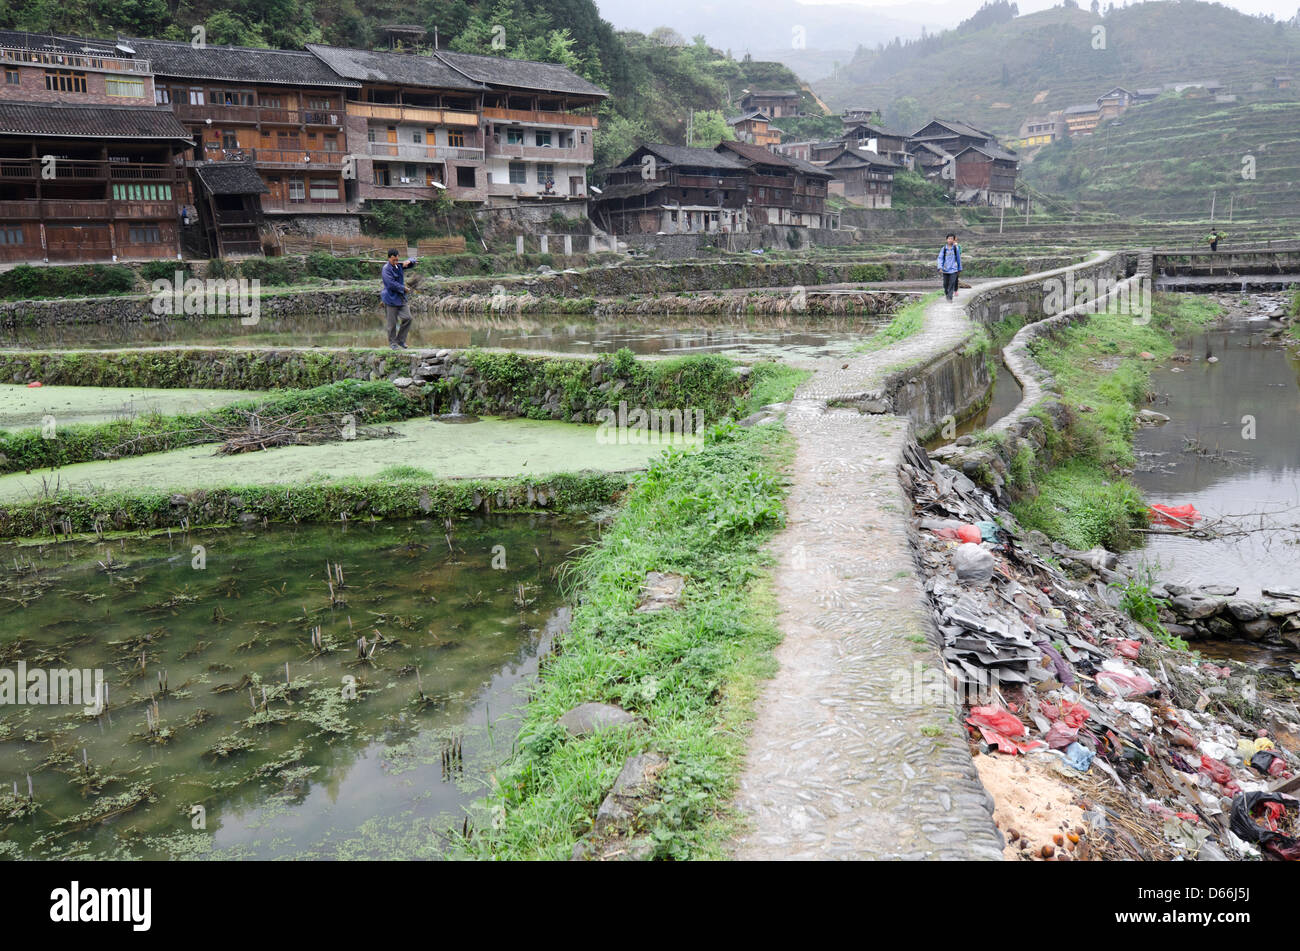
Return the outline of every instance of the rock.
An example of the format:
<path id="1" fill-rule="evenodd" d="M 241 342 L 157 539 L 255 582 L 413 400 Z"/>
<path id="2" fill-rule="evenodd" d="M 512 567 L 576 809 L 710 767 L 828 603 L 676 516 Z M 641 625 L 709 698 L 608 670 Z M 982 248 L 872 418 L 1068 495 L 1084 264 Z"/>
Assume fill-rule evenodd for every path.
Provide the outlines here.
<path id="1" fill-rule="evenodd" d="M 679 606 L 682 593 L 684 589 L 685 577 L 676 574 L 657 572 L 648 572 L 641 588 L 641 598 L 637 611 L 641 613 L 650 613 Z"/>
<path id="2" fill-rule="evenodd" d="M 1287 617 L 1291 615 L 1300 614 L 1300 602 L 1274 604 L 1268 608 L 1268 615 L 1273 618 L 1280 618 Z"/>
<path id="3" fill-rule="evenodd" d="M 400 376 L 395 378 L 391 381 L 394 386 L 400 388 L 405 388 L 410 386 L 415 382 L 411 377 L 404 377 Z"/>
<path id="4" fill-rule="evenodd" d="M 1201 632 L 1190 626 L 1172 622 L 1165 624 L 1165 629 L 1170 635 L 1179 637 L 1188 640 L 1196 639 L 1202 636 Z"/>
<path id="5" fill-rule="evenodd" d="M 1174 611 L 1181 616 L 1193 619 L 1201 619 L 1214 615 L 1219 609 L 1222 602 L 1207 598 L 1199 598 L 1189 595 L 1179 595 L 1172 600 L 1171 606 Z"/>
<path id="6" fill-rule="evenodd" d="M 1251 602 L 1242 600 L 1232 600 L 1227 605 L 1227 610 L 1238 622 L 1247 622 L 1255 620 L 1261 617 L 1263 612 L 1259 606 Z"/>
<path id="7" fill-rule="evenodd" d="M 1229 597 L 1234 595 L 1238 592 L 1239 588 L 1235 586 L 1223 585 L 1208 585 L 1201 586 L 1198 590 L 1208 595 L 1216 596 Z"/>
<path id="8" fill-rule="evenodd" d="M 748 366 L 737 366 L 733 368 L 734 375 L 741 379 L 747 378 L 752 372 L 752 368 Z"/>
<path id="9" fill-rule="evenodd" d="M 1146 351 L 1142 351 L 1139 355 L 1142 360 L 1146 361 L 1150 361 L 1155 360 L 1155 356 L 1151 353 Z"/>
<path id="10" fill-rule="evenodd" d="M 612 704 L 589 702 L 573 708 L 560 717 L 557 723 L 573 736 L 584 736 L 598 731 L 626 726 L 636 726 L 643 722 L 640 718 Z"/>
<path id="11" fill-rule="evenodd" d="M 1118 563 L 1119 559 L 1118 555 L 1101 547 L 1096 547 L 1085 552 L 1078 552 L 1074 554 L 1077 559 L 1087 564 L 1096 570 L 1103 570 L 1112 571 Z"/>
<path id="12" fill-rule="evenodd" d="M 957 547 L 953 555 L 958 580 L 966 584 L 983 585 L 991 580 L 996 562 L 994 554 L 977 544 L 967 542 Z"/>
<path id="13" fill-rule="evenodd" d="M 1261 617 L 1254 620 L 1247 621 L 1239 625 L 1239 629 L 1246 638 L 1253 641 L 1262 640 L 1271 634 L 1276 630 L 1276 623 L 1266 618 Z"/>
<path id="14" fill-rule="evenodd" d="M 1210 355 L 1207 359 L 1207 363 L 1214 364 L 1219 362 L 1219 358 Z"/>
<path id="15" fill-rule="evenodd" d="M 261 517 L 253 513 L 247 513 L 247 512 L 240 515 L 239 520 L 240 524 L 247 526 L 250 525 L 255 524 L 261 521 Z"/>
<path id="16" fill-rule="evenodd" d="M 1261 590 L 1265 597 L 1296 600 L 1300 600 L 1300 592 L 1281 589 L 1266 588 Z"/>
<path id="17" fill-rule="evenodd" d="M 643 800 L 653 793 L 658 774 L 668 765 L 667 758 L 658 753 L 650 752 L 630 757 L 625 763 L 609 793 L 597 811 L 594 827 L 598 833 L 610 832 L 612 828 L 630 824 Z"/>
<path id="18" fill-rule="evenodd" d="M 1161 425 L 1170 421 L 1170 416 L 1152 410 L 1144 409 L 1137 413 L 1137 417 L 1140 424 L 1147 425 Z"/>

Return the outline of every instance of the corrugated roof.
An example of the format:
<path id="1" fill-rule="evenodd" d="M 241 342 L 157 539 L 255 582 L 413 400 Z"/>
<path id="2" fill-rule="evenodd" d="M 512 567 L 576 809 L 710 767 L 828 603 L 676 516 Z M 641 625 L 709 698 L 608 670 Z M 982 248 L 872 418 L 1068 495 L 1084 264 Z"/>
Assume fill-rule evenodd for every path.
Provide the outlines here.
<path id="1" fill-rule="evenodd" d="M 435 53 L 437 57 L 472 80 L 491 86 L 525 89 L 544 92 L 563 93 L 604 98 L 609 95 L 607 91 L 583 78 L 564 66 L 554 64 L 440 50 Z"/>
<path id="2" fill-rule="evenodd" d="M 222 46 L 193 47 L 189 43 L 140 39 L 131 39 L 130 43 L 141 58 L 149 59 L 154 74 L 179 78 L 315 86 L 329 86 L 355 88 L 360 84 L 355 80 L 341 76 L 310 52 Z"/>
<path id="3" fill-rule="evenodd" d="M 268 194 L 269 190 L 250 163 L 236 162 L 206 164 L 195 169 L 197 175 L 208 191 L 214 195 Z"/>
<path id="4" fill-rule="evenodd" d="M 115 41 L 82 38 L 46 33 L 39 33 L 9 30 L 0 30 L 0 47 L 42 51 L 54 51 L 80 53 L 90 50 L 102 51 L 106 55 L 120 56 L 124 54 L 115 49 Z"/>
<path id="5" fill-rule="evenodd" d="M 485 87 L 435 56 L 383 51 L 376 51 L 307 44 L 307 49 L 333 71 L 352 80 L 459 90 L 481 90 Z"/>
<path id="6" fill-rule="evenodd" d="M 0 134 L 62 137 L 128 138 L 190 141 L 190 135 L 168 107 L 92 105 L 49 103 L 0 102 Z"/>

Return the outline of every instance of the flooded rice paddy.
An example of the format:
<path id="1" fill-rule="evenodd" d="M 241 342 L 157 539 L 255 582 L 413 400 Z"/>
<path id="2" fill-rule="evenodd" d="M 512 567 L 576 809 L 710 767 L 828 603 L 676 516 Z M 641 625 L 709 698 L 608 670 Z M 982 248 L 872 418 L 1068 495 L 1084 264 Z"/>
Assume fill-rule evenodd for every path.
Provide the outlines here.
<path id="1" fill-rule="evenodd" d="M 695 320 L 649 314 L 637 320 L 582 320 L 560 315 L 529 318 L 419 316 L 415 318 L 408 343 L 415 348 L 463 349 L 473 347 L 584 355 L 611 353 L 625 347 L 640 356 L 675 356 L 698 353 L 717 353 L 740 359 L 789 359 L 844 355 L 889 317 L 827 317 L 811 321 L 780 318 L 703 318 Z M 122 347 L 181 346 L 313 347 L 368 348 L 388 345 L 381 315 L 375 313 L 282 318 L 264 317 L 255 325 L 245 326 L 236 318 L 0 328 L 0 349 L 112 349 Z"/>
<path id="2" fill-rule="evenodd" d="M 332 527 L 274 527 L 253 533 L 219 530 L 102 542 L 0 547 L 0 668 L 101 670 L 109 704 L 98 716 L 79 703 L 9 705 L 0 726 L 0 855 L 13 858 L 405 858 L 443 855 L 450 830 L 462 829 L 466 805 L 486 791 L 491 772 L 510 753 L 525 685 L 565 616 L 556 571 L 591 534 L 585 524 L 556 518 L 515 516 Z"/>

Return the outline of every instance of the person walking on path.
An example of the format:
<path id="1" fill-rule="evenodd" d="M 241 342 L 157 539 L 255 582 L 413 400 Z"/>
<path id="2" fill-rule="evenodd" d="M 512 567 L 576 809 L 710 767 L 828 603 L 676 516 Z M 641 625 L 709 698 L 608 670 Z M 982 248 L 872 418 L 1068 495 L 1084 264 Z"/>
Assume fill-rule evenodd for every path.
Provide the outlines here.
<path id="1" fill-rule="evenodd" d="M 1223 239 L 1223 234 L 1217 230 L 1212 232 L 1206 237 L 1206 241 L 1209 243 L 1211 252 L 1216 252 L 1219 241 Z"/>
<path id="2" fill-rule="evenodd" d="M 407 349 L 406 340 L 411 321 L 411 316 L 406 297 L 407 293 L 404 271 L 415 266 L 416 261 L 413 257 L 399 264 L 399 252 L 395 249 L 389 249 L 387 262 L 382 269 L 382 289 L 381 298 L 386 310 L 386 322 L 389 347 L 394 350 Z"/>
<path id="3" fill-rule="evenodd" d="M 959 276 L 962 269 L 961 250 L 954 233 L 949 233 L 946 237 L 946 241 L 939 253 L 937 261 L 937 266 L 942 275 L 944 292 L 948 301 L 952 301 L 958 288 Z"/>

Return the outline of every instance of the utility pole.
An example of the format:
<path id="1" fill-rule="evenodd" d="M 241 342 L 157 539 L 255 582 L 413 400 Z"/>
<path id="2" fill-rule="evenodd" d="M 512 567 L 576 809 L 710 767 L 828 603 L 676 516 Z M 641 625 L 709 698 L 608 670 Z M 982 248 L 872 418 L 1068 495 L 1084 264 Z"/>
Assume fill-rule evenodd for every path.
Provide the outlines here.
<path id="1" fill-rule="evenodd" d="M 1217 197 L 1217 191 L 1212 192 L 1212 203 L 1210 213 L 1210 222 L 1212 225 L 1214 221 L 1215 209 L 1215 205 Z"/>
<path id="2" fill-rule="evenodd" d="M 693 115 L 694 111 L 693 107 L 689 111 L 687 125 L 687 147 L 691 147 L 693 144 Z"/>
<path id="3" fill-rule="evenodd" d="M 999 228 L 999 234 L 1003 234 L 1003 221 L 1005 213 L 1005 205 L 1000 205 Z"/>
<path id="4" fill-rule="evenodd" d="M 1230 194 L 1230 203 L 1228 217 L 1228 222 L 1231 223 L 1233 216 L 1233 207 L 1235 196 L 1235 194 Z"/>

